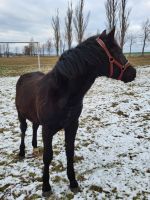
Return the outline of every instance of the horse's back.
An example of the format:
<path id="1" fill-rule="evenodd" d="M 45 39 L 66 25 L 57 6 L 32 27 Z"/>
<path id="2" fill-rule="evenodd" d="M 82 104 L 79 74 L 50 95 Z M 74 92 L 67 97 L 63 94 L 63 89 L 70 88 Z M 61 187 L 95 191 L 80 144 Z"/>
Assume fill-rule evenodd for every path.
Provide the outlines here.
<path id="1" fill-rule="evenodd" d="M 35 80 L 35 82 L 39 80 L 40 79 L 42 79 L 40 78 L 44 76 L 44 73 L 40 72 L 30 72 L 32 73 L 27 73 L 20 76 L 17 82 L 16 87 L 22 86 L 21 85 L 26 83 L 26 82 L 30 81 L 34 82 Z"/>
<path id="2" fill-rule="evenodd" d="M 44 75 L 44 73 L 40 72 L 31 72 L 33 73 L 28 73 L 20 76 L 20 77 L 17 82 L 16 87 L 16 105 L 17 111 L 23 115 L 24 116 L 31 121 L 37 121 L 36 110 L 35 105 L 36 95 L 38 87 L 38 84 L 41 79 Z"/>

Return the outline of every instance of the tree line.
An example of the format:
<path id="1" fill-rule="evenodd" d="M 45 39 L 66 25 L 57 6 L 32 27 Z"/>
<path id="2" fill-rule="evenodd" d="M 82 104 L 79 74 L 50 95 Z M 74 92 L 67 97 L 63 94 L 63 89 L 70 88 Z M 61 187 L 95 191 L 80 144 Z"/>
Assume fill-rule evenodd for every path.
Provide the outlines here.
<path id="1" fill-rule="evenodd" d="M 64 36 L 61 36 L 60 26 L 60 22 L 59 11 L 58 9 L 56 15 L 52 17 L 52 26 L 54 34 L 54 44 L 56 51 L 57 57 L 62 50 L 64 51 L 64 49 L 69 49 L 72 47 L 73 37 L 74 36 L 75 36 L 75 40 L 76 40 L 78 44 L 82 42 L 85 38 L 85 33 L 89 20 L 90 12 L 88 12 L 86 16 L 84 13 L 84 0 L 80 0 L 73 10 L 72 2 L 68 3 L 68 5 L 65 18 L 64 17 L 65 25 L 65 31 Z M 74 35 L 73 33 L 73 27 L 74 29 Z"/>
<path id="2" fill-rule="evenodd" d="M 31 38 L 30 43 L 23 48 L 23 55 L 36 56 L 38 51 L 41 56 L 51 55 L 53 49 L 55 49 L 56 55 L 59 56 L 64 50 L 73 48 L 73 41 L 76 41 L 77 44 L 81 43 L 86 37 L 85 33 L 87 28 L 90 16 L 90 12 L 85 14 L 84 10 L 85 2 L 84 0 L 79 0 L 77 4 L 73 8 L 72 1 L 68 2 L 68 7 L 67 5 L 66 13 L 64 19 L 64 33 L 61 32 L 61 23 L 59 13 L 59 9 L 56 10 L 56 14 L 51 19 L 51 24 L 53 32 L 53 38 L 48 39 L 45 43 L 41 44 L 38 46 L 34 44 L 34 40 L 35 39 Z M 106 0 L 105 3 L 106 27 L 109 32 L 115 26 L 117 30 L 116 37 L 122 50 L 123 50 L 125 43 L 128 42 L 129 46 L 130 56 L 131 54 L 133 45 L 140 40 L 142 48 L 141 53 L 143 56 L 145 49 L 146 45 L 150 42 L 150 21 L 148 18 L 142 23 L 141 28 L 141 33 L 138 35 L 134 33 L 129 33 L 128 31 L 130 23 L 130 16 L 132 9 L 128 7 L 128 0 Z M 9 55 L 9 44 L 0 45 L 0 56 L 4 55 L 8 57 Z M 15 49 L 17 55 L 19 49 Z"/>
<path id="3" fill-rule="evenodd" d="M 23 56 L 21 55 L 30 56 L 37 56 L 38 54 L 42 56 L 46 56 L 45 55 L 49 56 L 51 55 L 52 45 L 53 45 L 51 39 L 49 39 L 44 43 L 39 44 L 38 42 L 34 42 L 34 40 L 35 39 L 31 38 L 29 44 L 27 44 L 21 48 L 21 49 L 16 46 L 15 45 L 13 49 L 12 47 L 12 43 L 15 44 L 15 42 L 0 43 L 0 57 L 18 56 Z"/>
<path id="4" fill-rule="evenodd" d="M 140 54 L 144 55 L 145 48 L 148 44 L 150 41 L 150 21 L 148 17 L 141 25 L 141 30 L 139 34 L 131 33 L 128 32 L 129 27 L 130 23 L 130 14 L 132 10 L 131 8 L 128 8 L 128 0 L 106 0 L 105 3 L 106 25 L 106 26 L 109 32 L 115 26 L 117 30 L 116 37 L 122 50 L 123 50 L 125 43 L 127 43 L 128 41 L 129 47 L 129 52 L 131 56 L 131 54 L 133 45 L 138 42 L 138 39 L 141 43 L 142 49 Z M 68 7 L 66 12 L 65 21 L 65 36 L 63 40 L 62 40 L 61 41 L 59 11 L 57 10 L 56 16 L 52 17 L 52 26 L 54 34 L 54 45 L 58 56 L 60 51 L 62 45 L 58 45 L 63 42 L 63 51 L 65 48 L 65 44 L 67 44 L 67 49 L 70 49 L 72 46 L 73 36 L 75 37 L 74 40 L 76 40 L 77 44 L 81 43 L 85 38 L 85 34 L 88 23 L 89 22 L 90 12 L 88 12 L 85 16 L 84 11 L 84 7 L 85 1 L 83 0 L 79 0 L 78 4 L 76 5 L 74 9 L 73 10 L 72 3 L 68 3 Z M 74 27 L 74 32 L 73 30 Z"/>
<path id="5" fill-rule="evenodd" d="M 132 46 L 136 43 L 137 43 L 140 38 L 141 45 L 142 47 L 141 54 L 144 55 L 145 48 L 146 46 L 150 41 L 150 21 L 148 17 L 141 25 L 141 30 L 139 34 L 132 33 L 128 33 L 129 25 L 130 25 L 130 21 L 129 17 L 132 10 L 132 9 L 127 7 L 128 0 L 106 0 L 105 4 L 106 16 L 107 26 L 108 30 L 110 30 L 114 27 L 118 28 L 117 29 L 117 33 L 116 36 L 117 40 L 118 38 L 119 44 L 122 50 L 126 42 L 128 42 L 129 46 L 129 54 L 131 55 L 132 50 Z"/>

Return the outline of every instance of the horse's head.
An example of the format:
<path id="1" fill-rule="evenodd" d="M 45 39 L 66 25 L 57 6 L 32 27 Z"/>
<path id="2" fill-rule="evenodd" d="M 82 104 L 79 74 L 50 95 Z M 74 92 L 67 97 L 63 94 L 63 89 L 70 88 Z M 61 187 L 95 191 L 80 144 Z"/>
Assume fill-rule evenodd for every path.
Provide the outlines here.
<path id="1" fill-rule="evenodd" d="M 124 81 L 125 82 L 130 82 L 134 80 L 136 76 L 136 71 L 133 67 L 127 60 L 122 51 L 122 50 L 117 43 L 114 37 L 115 32 L 115 28 L 109 33 L 107 35 L 105 29 L 97 39 L 97 43 L 103 52 L 105 57 L 104 61 L 104 65 L 106 66 L 103 72 L 104 74 L 105 75 L 111 78 L 112 78 Z"/>

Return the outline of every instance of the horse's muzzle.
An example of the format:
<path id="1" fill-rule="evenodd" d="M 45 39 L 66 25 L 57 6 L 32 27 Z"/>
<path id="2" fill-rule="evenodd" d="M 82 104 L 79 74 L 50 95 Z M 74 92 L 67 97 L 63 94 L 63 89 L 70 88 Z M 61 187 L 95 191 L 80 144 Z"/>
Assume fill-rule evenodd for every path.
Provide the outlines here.
<path id="1" fill-rule="evenodd" d="M 122 79 L 122 81 L 126 83 L 129 82 L 133 81 L 136 77 L 136 69 L 134 67 L 130 66 L 124 71 L 124 73 Z"/>

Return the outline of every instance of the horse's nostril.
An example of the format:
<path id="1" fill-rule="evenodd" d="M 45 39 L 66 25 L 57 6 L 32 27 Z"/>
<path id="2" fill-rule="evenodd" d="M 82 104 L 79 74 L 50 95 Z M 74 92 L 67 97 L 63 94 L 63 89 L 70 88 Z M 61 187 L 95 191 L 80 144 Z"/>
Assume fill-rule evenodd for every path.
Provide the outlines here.
<path id="1" fill-rule="evenodd" d="M 135 69 L 131 66 L 129 66 L 124 72 L 122 79 L 122 81 L 126 82 L 124 83 L 130 82 L 134 80 L 136 76 L 136 69 Z"/>

